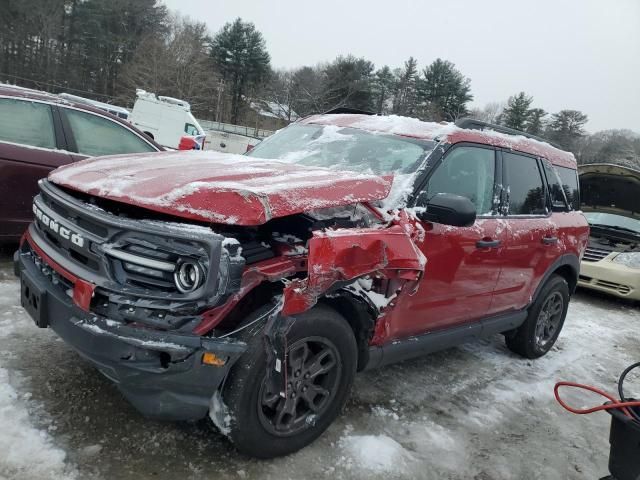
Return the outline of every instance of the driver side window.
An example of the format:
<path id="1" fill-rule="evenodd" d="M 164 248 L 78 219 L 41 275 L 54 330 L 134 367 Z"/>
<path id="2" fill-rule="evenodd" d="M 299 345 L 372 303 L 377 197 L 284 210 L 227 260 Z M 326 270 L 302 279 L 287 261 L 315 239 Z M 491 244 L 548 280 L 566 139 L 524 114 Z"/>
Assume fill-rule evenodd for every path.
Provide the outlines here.
<path id="1" fill-rule="evenodd" d="M 495 168 L 495 150 L 483 148 L 463 146 L 451 150 L 429 178 L 427 185 L 421 196 L 424 202 L 428 202 L 433 196 L 439 193 L 450 193 L 466 197 L 475 205 L 477 215 L 493 215 L 493 207 Z"/>

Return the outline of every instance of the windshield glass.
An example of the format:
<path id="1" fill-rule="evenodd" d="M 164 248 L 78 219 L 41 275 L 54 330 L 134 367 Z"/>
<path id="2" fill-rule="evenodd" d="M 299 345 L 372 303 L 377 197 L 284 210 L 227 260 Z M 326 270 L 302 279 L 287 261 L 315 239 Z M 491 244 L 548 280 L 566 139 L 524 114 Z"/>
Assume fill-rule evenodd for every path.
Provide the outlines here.
<path id="1" fill-rule="evenodd" d="M 414 172 L 426 156 L 435 146 L 434 142 L 418 140 L 392 135 L 375 134 L 358 129 L 344 128 L 332 125 L 313 125 L 293 124 L 266 139 L 246 154 L 252 157 L 282 160 L 309 166 L 325 167 L 334 169 L 354 171 L 361 173 L 383 174 L 388 173 L 401 174 Z"/>
<path id="2" fill-rule="evenodd" d="M 630 230 L 636 233 L 640 234 L 640 220 L 618 215 L 608 213 L 596 212 L 584 213 L 590 225 L 594 225 Z"/>

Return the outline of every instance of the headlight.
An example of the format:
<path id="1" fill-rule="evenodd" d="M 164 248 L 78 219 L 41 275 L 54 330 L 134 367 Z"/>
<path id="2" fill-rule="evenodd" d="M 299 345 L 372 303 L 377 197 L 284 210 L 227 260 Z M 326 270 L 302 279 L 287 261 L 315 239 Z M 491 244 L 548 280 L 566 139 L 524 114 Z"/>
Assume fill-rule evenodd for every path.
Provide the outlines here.
<path id="1" fill-rule="evenodd" d="M 199 263 L 193 260 L 183 260 L 178 265 L 177 269 L 174 274 L 174 279 L 177 289 L 182 293 L 190 293 L 196 290 L 203 283 L 204 277 L 204 273 L 202 268 Z"/>
<path id="2" fill-rule="evenodd" d="M 631 268 L 640 269 L 640 252 L 630 252 L 626 253 L 620 253 L 611 260 L 615 263 L 621 264 Z"/>

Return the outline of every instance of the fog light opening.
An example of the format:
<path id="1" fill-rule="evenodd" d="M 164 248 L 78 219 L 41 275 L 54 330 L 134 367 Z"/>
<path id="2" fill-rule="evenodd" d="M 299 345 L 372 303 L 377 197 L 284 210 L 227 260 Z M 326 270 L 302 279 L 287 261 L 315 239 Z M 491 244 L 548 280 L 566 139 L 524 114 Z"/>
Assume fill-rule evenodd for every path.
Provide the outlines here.
<path id="1" fill-rule="evenodd" d="M 195 291 L 201 284 L 204 276 L 202 268 L 196 261 L 190 260 L 185 260 L 179 264 L 174 274 L 174 281 L 177 288 L 181 293 L 189 293 Z"/>

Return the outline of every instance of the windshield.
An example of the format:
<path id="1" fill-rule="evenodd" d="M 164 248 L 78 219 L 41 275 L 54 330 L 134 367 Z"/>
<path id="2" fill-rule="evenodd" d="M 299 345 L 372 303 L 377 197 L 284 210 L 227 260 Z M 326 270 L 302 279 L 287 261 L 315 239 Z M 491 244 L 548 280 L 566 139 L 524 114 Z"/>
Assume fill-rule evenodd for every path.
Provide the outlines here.
<path id="1" fill-rule="evenodd" d="M 587 212 L 585 215 L 590 225 L 597 226 L 628 230 L 637 234 L 640 234 L 640 220 L 614 214 L 598 212 Z"/>
<path id="2" fill-rule="evenodd" d="M 418 140 L 392 135 L 375 134 L 358 129 L 344 128 L 332 125 L 319 125 L 293 124 L 261 142 L 246 155 L 253 157 L 282 160 L 309 166 L 313 166 L 375 174 L 393 173 L 398 174 L 411 173 L 415 171 L 427 155 L 435 146 L 434 142 Z"/>

